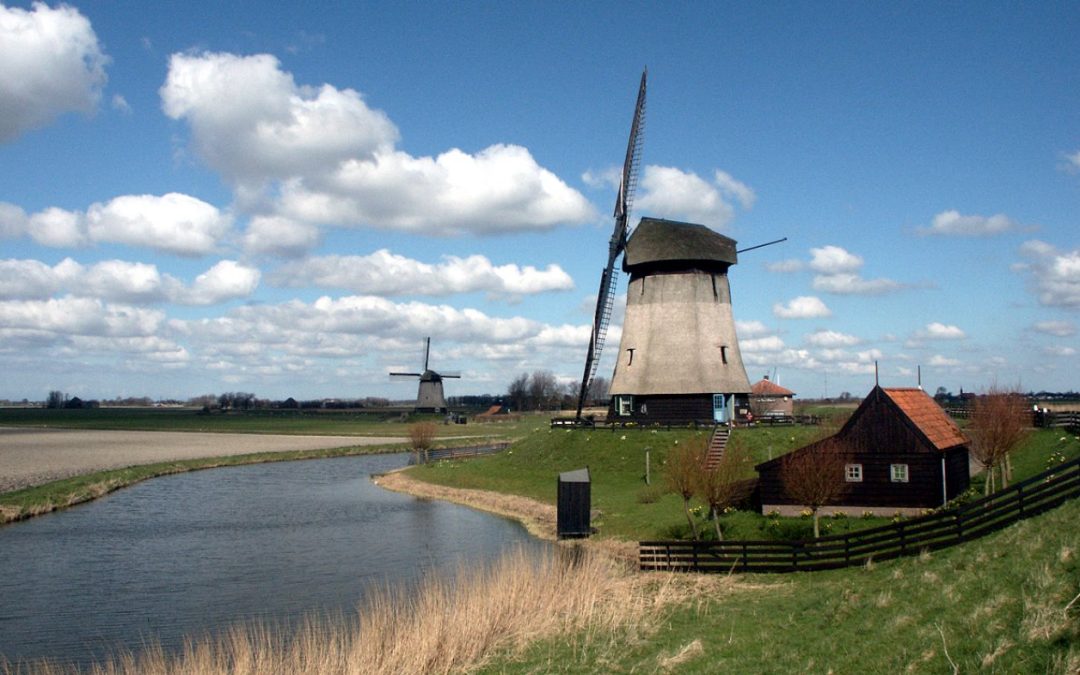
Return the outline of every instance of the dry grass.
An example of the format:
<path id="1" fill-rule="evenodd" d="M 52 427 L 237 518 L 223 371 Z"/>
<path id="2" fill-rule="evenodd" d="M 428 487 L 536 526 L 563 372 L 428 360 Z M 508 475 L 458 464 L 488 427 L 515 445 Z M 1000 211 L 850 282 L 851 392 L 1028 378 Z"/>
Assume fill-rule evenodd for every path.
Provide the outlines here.
<path id="1" fill-rule="evenodd" d="M 645 638 L 664 615 L 663 607 L 686 602 L 701 591 L 701 582 L 684 575 L 640 575 L 606 556 L 593 554 L 581 547 L 557 547 L 551 554 L 537 558 L 522 551 L 509 554 L 490 566 L 471 570 L 461 569 L 453 576 L 429 576 L 418 589 L 378 591 L 360 607 L 356 617 L 308 618 L 294 630 L 260 624 L 237 626 L 217 636 L 194 639 L 173 655 L 153 644 L 139 654 L 122 653 L 87 670 L 94 675 L 160 674 L 367 673 L 451 673 L 475 670 L 496 657 L 511 658 L 537 640 L 568 639 L 582 647 L 614 652 L 623 644 Z M 66 668 L 44 664 L 18 669 L 0 665 L 0 672 L 62 674 L 70 673 Z M 727 584 L 713 578 L 707 581 L 714 593 Z"/>

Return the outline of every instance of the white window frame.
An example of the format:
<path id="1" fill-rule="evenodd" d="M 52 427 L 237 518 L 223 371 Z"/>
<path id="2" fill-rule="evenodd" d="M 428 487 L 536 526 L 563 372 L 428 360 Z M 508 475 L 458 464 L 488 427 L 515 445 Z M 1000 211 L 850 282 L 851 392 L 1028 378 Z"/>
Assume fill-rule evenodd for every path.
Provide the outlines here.
<path id="1" fill-rule="evenodd" d="M 616 412 L 619 417 L 627 417 L 633 415 L 633 397 L 629 395 L 621 395 L 616 397 Z"/>
<path id="2" fill-rule="evenodd" d="M 846 482 L 863 482 L 863 469 L 862 464 L 845 464 L 845 478 Z"/>
<path id="3" fill-rule="evenodd" d="M 908 483 L 910 475 L 908 464 L 890 464 L 890 473 L 891 481 L 895 483 Z"/>

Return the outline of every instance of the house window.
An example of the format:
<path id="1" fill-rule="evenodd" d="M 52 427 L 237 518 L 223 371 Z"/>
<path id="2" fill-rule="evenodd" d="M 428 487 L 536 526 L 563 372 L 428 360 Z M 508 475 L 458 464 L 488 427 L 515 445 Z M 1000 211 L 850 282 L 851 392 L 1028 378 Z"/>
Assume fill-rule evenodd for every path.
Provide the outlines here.
<path id="1" fill-rule="evenodd" d="M 908 464 L 890 464 L 891 481 L 894 482 L 908 483 L 909 479 Z"/>
<path id="2" fill-rule="evenodd" d="M 617 415 L 623 417 L 632 416 L 633 402 L 632 396 L 618 396 L 616 399 Z"/>
<path id="3" fill-rule="evenodd" d="M 862 464 L 845 464 L 845 478 L 847 482 L 862 482 L 863 478 L 862 468 Z"/>

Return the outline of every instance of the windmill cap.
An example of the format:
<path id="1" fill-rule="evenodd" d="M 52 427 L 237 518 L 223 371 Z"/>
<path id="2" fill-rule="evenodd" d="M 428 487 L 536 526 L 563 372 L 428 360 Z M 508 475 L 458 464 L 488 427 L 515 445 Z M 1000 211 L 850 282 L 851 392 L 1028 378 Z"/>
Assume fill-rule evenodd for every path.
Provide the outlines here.
<path id="1" fill-rule="evenodd" d="M 642 218 L 627 242 L 623 264 L 624 270 L 630 271 L 637 266 L 678 263 L 705 263 L 709 266 L 720 266 L 724 268 L 737 263 L 736 241 L 714 231 L 703 225 L 652 218 Z"/>

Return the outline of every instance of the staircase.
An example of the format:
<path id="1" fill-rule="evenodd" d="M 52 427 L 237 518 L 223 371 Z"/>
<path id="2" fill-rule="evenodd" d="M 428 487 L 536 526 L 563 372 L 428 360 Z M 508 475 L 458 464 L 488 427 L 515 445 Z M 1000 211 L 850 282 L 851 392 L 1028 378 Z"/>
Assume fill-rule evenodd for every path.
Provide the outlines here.
<path id="1" fill-rule="evenodd" d="M 727 445 L 730 434 L 730 428 L 725 425 L 716 425 L 714 429 L 709 445 L 706 457 L 705 466 L 708 471 L 718 466 L 722 459 Z"/>

